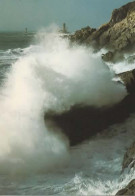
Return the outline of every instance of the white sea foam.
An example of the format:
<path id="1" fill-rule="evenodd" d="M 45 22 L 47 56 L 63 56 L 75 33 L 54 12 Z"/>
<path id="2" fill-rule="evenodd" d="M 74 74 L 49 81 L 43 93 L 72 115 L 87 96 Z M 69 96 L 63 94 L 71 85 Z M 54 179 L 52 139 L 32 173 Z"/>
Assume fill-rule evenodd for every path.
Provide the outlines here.
<path id="1" fill-rule="evenodd" d="M 79 196 L 86 195 L 115 195 L 117 191 L 125 187 L 131 180 L 135 178 L 135 173 L 134 169 L 130 170 L 128 169 L 123 173 L 121 173 L 122 169 L 122 162 L 124 154 L 126 151 L 127 147 L 129 147 L 135 139 L 135 134 L 134 136 L 135 128 L 135 113 L 131 117 L 124 122 L 120 124 L 114 125 L 88 141 L 81 144 L 77 146 L 71 148 L 70 155 L 71 153 L 71 158 L 66 168 L 59 168 L 59 170 L 52 173 L 42 174 L 35 175 L 31 177 L 23 179 L 19 182 L 15 179 L 9 178 L 9 180 L 7 176 L 0 177 L 1 189 L 3 186 L 3 190 L 6 190 L 6 194 L 9 193 L 20 195 L 20 194 L 31 195 L 72 195 L 70 196 L 79 195 Z M 12 185 L 10 184 L 12 179 Z"/>
<path id="2" fill-rule="evenodd" d="M 114 63 L 109 63 L 111 62 L 107 63 L 111 70 L 112 70 L 117 74 L 124 72 L 133 70 L 134 68 L 135 70 L 135 59 L 134 55 L 135 55 L 134 53 L 130 54 L 125 54 L 124 56 L 124 60 L 120 62 Z"/>
<path id="3" fill-rule="evenodd" d="M 0 120 L 0 172 L 29 172 L 46 171 L 51 168 L 56 168 L 56 166 L 64 164 L 69 159 L 68 144 L 67 139 L 59 133 L 55 133 L 54 130 L 47 130 L 44 120 L 44 113 L 50 110 L 57 112 L 62 112 L 70 109 L 70 107 L 76 104 L 91 105 L 98 107 L 104 106 L 108 106 L 120 101 L 126 94 L 125 88 L 121 85 L 112 81 L 113 75 L 102 61 L 98 55 L 92 53 L 91 49 L 77 45 L 71 46 L 68 40 L 60 38 L 57 33 L 45 33 L 39 44 L 26 49 L 27 51 L 17 62 L 13 64 L 10 72 L 8 72 L 7 77 L 0 93 L 0 107 L 1 111 Z"/>

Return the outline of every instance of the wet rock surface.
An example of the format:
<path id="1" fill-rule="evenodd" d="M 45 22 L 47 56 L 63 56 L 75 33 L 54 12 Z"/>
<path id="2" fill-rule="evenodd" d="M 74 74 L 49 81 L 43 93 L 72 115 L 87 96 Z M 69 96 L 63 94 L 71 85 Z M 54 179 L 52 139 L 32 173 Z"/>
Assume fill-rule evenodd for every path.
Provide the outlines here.
<path id="1" fill-rule="evenodd" d="M 124 83 L 126 87 L 128 92 L 132 94 L 133 93 L 135 93 L 135 69 L 133 69 L 133 70 L 125 72 L 118 74 L 118 75 L 122 80 Z"/>
<path id="2" fill-rule="evenodd" d="M 119 191 L 118 191 L 116 195 L 135 195 L 135 179 L 133 180 L 123 189 Z"/>
<path id="3" fill-rule="evenodd" d="M 75 145 L 88 139 L 93 136 L 97 133 L 116 123 L 120 123 L 124 121 L 133 112 L 135 112 L 135 94 L 131 94 L 133 95 L 128 95 L 119 103 L 111 107 L 97 108 L 92 107 L 88 106 L 77 106 L 70 109 L 70 110 L 65 112 L 61 114 L 56 114 L 52 112 L 48 112 L 45 116 L 45 120 L 50 122 L 57 127 L 69 138 L 70 144 L 71 145 Z"/>
<path id="4" fill-rule="evenodd" d="M 130 168 L 134 167 L 135 163 L 135 141 L 128 149 L 125 154 L 124 157 L 122 165 L 122 169 L 124 170 L 125 168 L 130 167 Z"/>

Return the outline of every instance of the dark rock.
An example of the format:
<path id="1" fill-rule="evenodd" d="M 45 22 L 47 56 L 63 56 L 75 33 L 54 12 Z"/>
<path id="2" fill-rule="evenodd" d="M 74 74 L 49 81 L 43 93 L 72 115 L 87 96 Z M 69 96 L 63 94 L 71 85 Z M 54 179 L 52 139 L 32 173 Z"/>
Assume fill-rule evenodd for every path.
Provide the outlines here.
<path id="1" fill-rule="evenodd" d="M 133 70 L 125 72 L 118 74 L 119 77 L 120 75 L 120 77 L 123 81 L 126 87 L 128 92 L 131 93 L 135 93 L 135 69 L 133 69 Z"/>
<path id="2" fill-rule="evenodd" d="M 111 51 L 106 52 L 108 53 L 102 54 L 102 59 L 106 62 L 110 62 L 114 63 L 121 62 L 127 59 L 124 58 L 124 56 L 122 52 L 114 51 L 113 52 Z"/>
<path id="3" fill-rule="evenodd" d="M 122 170 L 123 170 L 128 167 L 130 166 L 130 168 L 134 167 L 135 163 L 135 141 L 128 149 L 125 154 L 124 157 L 122 165 Z"/>
<path id="4" fill-rule="evenodd" d="M 133 179 L 125 188 L 119 191 L 118 191 L 116 195 L 135 195 L 135 179 Z"/>
<path id="5" fill-rule="evenodd" d="M 45 121 L 47 122 L 48 120 L 52 124 L 61 129 L 64 134 L 66 134 L 69 139 L 71 145 L 75 145 L 81 142 L 90 138 L 90 137 L 112 125 L 115 123 L 120 123 L 124 121 L 133 112 L 135 112 L 135 94 L 134 94 L 126 96 L 120 103 L 108 108 L 107 107 L 101 108 L 88 107 L 78 106 L 72 108 L 68 111 L 65 112 L 61 114 L 57 114 L 52 112 L 48 112 L 45 116 Z"/>
<path id="6" fill-rule="evenodd" d="M 114 57 L 114 53 L 110 51 L 105 54 L 102 54 L 102 59 L 107 62 L 113 61 Z"/>
<path id="7" fill-rule="evenodd" d="M 84 42 L 96 29 L 90 28 L 89 26 L 84 28 L 83 28 L 80 30 L 76 31 L 74 35 L 71 35 L 69 36 L 71 41 L 76 41 L 80 43 Z"/>

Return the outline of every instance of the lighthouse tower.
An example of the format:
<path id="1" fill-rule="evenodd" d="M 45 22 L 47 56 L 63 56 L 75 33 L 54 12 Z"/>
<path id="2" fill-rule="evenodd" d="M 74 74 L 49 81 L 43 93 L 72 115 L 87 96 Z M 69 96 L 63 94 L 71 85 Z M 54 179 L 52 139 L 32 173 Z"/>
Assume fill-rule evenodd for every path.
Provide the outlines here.
<path id="1" fill-rule="evenodd" d="M 62 32 L 65 33 L 69 33 L 67 32 L 66 23 L 63 23 L 63 28 Z"/>

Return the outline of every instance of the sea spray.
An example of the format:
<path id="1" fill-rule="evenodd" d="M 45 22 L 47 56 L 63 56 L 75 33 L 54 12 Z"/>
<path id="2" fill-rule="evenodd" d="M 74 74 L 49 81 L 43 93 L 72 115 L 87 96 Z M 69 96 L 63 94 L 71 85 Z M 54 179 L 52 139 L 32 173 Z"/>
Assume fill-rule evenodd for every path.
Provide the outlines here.
<path id="1" fill-rule="evenodd" d="M 20 172 L 41 172 L 61 166 L 68 160 L 69 156 L 67 139 L 59 132 L 55 133 L 55 130 L 48 130 L 44 120 L 44 115 L 47 111 L 51 110 L 57 113 L 62 112 L 77 104 L 88 105 L 92 105 L 96 107 L 108 106 L 119 102 L 126 94 L 125 88 L 121 85 L 112 81 L 113 73 L 111 73 L 101 60 L 98 55 L 92 53 L 91 49 L 82 46 L 74 45 L 71 46 L 68 40 L 62 38 L 55 32 L 51 33 L 45 33 L 40 43 L 27 49 L 27 53 L 13 64 L 8 74 L 0 93 L 0 106 L 1 110 L 0 121 L 0 172 L 8 172 L 13 173 Z"/>

